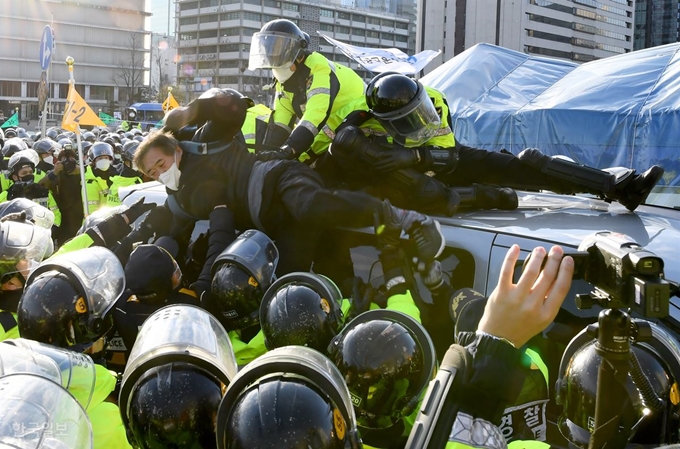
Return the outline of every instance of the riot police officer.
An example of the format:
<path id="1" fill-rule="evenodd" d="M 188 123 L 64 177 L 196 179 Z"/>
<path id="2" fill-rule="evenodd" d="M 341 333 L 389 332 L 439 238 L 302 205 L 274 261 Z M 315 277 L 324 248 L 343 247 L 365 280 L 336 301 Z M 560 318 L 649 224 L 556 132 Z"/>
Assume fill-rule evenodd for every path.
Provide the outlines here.
<path id="1" fill-rule="evenodd" d="M 15 198 L 24 197 L 34 201 L 52 211 L 54 215 L 54 220 L 55 232 L 58 234 L 62 216 L 55 199 L 49 189 L 37 182 L 37 176 L 35 168 L 39 158 L 34 150 L 30 149 L 13 154 L 8 163 L 8 168 L 10 176 L 8 189 L 0 194 L 0 202 L 11 200 Z"/>
<path id="2" fill-rule="evenodd" d="M 124 422 L 135 445 L 142 448 L 175 447 L 212 448 L 216 447 L 215 418 L 222 396 L 222 392 L 236 375 L 237 366 L 227 333 L 214 317 L 202 309 L 188 305 L 173 305 L 158 310 L 145 321 L 133 346 L 120 388 L 119 404 Z"/>
<path id="3" fill-rule="evenodd" d="M 85 411 L 71 395 L 55 381 L 37 374 L 20 373 L 0 377 L 0 420 L 3 424 L 0 428 L 0 445 L 4 447 L 18 447 L 35 449 L 46 448 L 61 449 L 74 448 L 93 449 L 93 438 L 91 426 Z"/>
<path id="4" fill-rule="evenodd" d="M 233 379 L 220 404 L 217 419 L 217 447 L 238 449 L 256 447 L 264 449 L 291 449 L 301 447 L 320 449 L 358 449 L 362 447 L 358 434 L 355 415 L 350 394 L 338 369 L 322 354 L 312 349 L 299 346 L 290 346 L 271 351 L 248 365 Z"/>
<path id="5" fill-rule="evenodd" d="M 49 230 L 32 224 L 13 221 L 0 221 L 0 340 L 19 337 L 19 331 L 16 314 L 19 300 L 31 268 L 37 266 L 43 259 L 51 253 L 51 242 Z"/>
<path id="6" fill-rule="evenodd" d="M 260 160 L 285 159 L 315 160 L 317 156 L 313 144 L 317 135 L 324 133 L 332 133 L 336 130 L 328 128 L 328 121 L 344 106 L 356 98 L 364 94 L 365 83 L 351 68 L 330 61 L 320 53 L 312 50 L 310 36 L 299 29 L 295 23 L 286 19 L 276 19 L 264 24 L 259 32 L 253 34 L 249 60 L 249 70 L 266 68 L 271 69 L 276 80 L 276 99 L 273 118 L 274 126 L 269 130 L 272 135 L 266 139 L 266 143 L 272 145 L 282 145 L 279 150 L 260 152 Z"/>
<path id="7" fill-rule="evenodd" d="M 353 106 L 355 111 L 344 110 L 346 118 L 335 137 L 332 152 L 341 155 L 346 166 L 354 158 L 354 165 L 368 165 L 379 172 L 391 173 L 396 170 L 414 170 L 421 173 L 434 171 L 434 178 L 447 186 L 469 186 L 479 182 L 530 190 L 551 190 L 561 193 L 589 192 L 608 200 L 616 200 L 631 211 L 644 201 L 663 173 L 662 167 L 654 166 L 642 174 L 636 174 L 633 169 L 616 172 L 595 169 L 560 159 L 543 155 L 537 149 L 527 149 L 517 156 L 502 152 L 490 152 L 469 147 L 456 142 L 451 127 L 448 105 L 442 93 L 404 75 L 387 71 L 374 77 L 366 89 L 365 106 L 359 102 Z M 423 187 L 422 195 L 435 193 L 433 201 L 445 191 L 433 181 L 426 184 L 412 172 L 401 172 L 393 184 L 403 183 L 400 192 L 408 192 L 408 188 Z M 489 192 L 477 189 L 469 194 L 462 191 L 461 202 L 470 195 L 475 201 L 482 199 L 479 205 L 484 206 L 484 197 Z M 368 143 L 365 135 L 372 134 L 383 132 L 379 139 L 371 138 L 374 143 Z M 390 148 L 381 150 L 379 146 L 386 138 Z M 494 207 L 511 208 L 507 197 L 505 205 L 499 203 Z"/>
<path id="8" fill-rule="evenodd" d="M 89 211 L 93 212 L 99 208 L 105 206 L 115 206 L 120 204 L 120 200 L 118 196 L 118 188 L 141 183 L 139 178 L 128 173 L 124 174 L 120 165 L 114 164 L 114 152 L 112 147 L 108 143 L 102 142 L 98 142 L 93 144 L 89 151 L 90 164 L 86 169 L 85 177 L 87 189 Z"/>
<path id="9" fill-rule="evenodd" d="M 98 359 L 105 355 L 106 337 L 113 325 L 111 309 L 124 290 L 124 274 L 122 265 L 110 250 L 99 246 L 49 258 L 29 274 L 17 313 L 19 332 L 22 337 L 78 352 L 84 352 Z M 102 368 L 97 370 L 98 381 L 103 384 L 96 409 L 90 414 L 95 426 L 95 447 L 129 447 L 116 405 L 103 400 L 115 389 L 116 379 L 114 374 Z M 96 418 L 91 414 L 96 412 Z"/>
<path id="10" fill-rule="evenodd" d="M 279 255 L 276 246 L 264 233 L 256 230 L 248 230 L 243 233 L 217 256 L 212 266 L 213 277 L 210 290 L 201 299 L 202 306 L 215 315 L 228 331 L 239 366 L 243 366 L 266 352 L 263 335 L 260 329 L 260 305 L 265 293 L 273 281 Z"/>

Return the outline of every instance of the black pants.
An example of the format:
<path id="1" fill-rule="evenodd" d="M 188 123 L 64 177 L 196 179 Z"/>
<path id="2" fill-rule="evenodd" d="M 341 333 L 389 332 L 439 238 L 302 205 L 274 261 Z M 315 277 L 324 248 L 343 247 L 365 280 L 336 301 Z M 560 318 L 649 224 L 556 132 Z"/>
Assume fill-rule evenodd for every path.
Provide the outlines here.
<path id="1" fill-rule="evenodd" d="M 265 189 L 272 189 L 271 199 L 260 215 L 267 234 L 275 241 L 280 254 L 280 259 L 277 273 L 282 274 L 293 271 L 308 271 L 317 254 L 325 250 L 329 254 L 333 253 L 344 259 L 336 262 L 337 270 L 330 268 L 328 264 L 322 264 L 324 273 L 338 282 L 348 275 L 347 264 L 349 257 L 346 251 L 339 251 L 339 242 L 328 239 L 330 229 L 365 227 L 373 225 L 375 211 L 381 209 L 381 200 L 363 193 L 326 188 L 319 174 L 304 164 L 297 162 L 287 162 L 285 168 L 278 173 L 272 173 L 272 179 L 265 181 Z M 342 278 L 334 277 L 336 272 L 341 273 Z"/>
<path id="2" fill-rule="evenodd" d="M 467 147 L 459 144 L 457 148 L 459 155 L 459 161 L 456 169 L 451 173 L 444 175 L 436 175 L 435 177 L 449 186 L 468 186 L 474 183 L 481 183 L 530 190 L 540 190 L 544 189 L 567 193 L 568 189 L 565 182 L 554 177 L 547 175 L 536 168 L 521 161 L 513 154 L 489 151 Z"/>

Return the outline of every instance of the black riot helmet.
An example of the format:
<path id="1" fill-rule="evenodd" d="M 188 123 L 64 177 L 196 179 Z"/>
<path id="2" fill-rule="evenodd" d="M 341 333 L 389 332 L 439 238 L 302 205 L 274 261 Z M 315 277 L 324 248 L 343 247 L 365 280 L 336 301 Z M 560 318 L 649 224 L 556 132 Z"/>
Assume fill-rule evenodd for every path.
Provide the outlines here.
<path id="1" fill-rule="evenodd" d="M 76 150 L 76 147 L 70 139 L 66 137 L 63 137 L 57 141 L 57 143 L 63 151 L 64 150 Z"/>
<path id="2" fill-rule="evenodd" d="M 652 333 L 652 340 L 631 344 L 631 351 L 637 359 L 642 373 L 649 381 L 649 392 L 663 402 L 645 401 L 640 391 L 645 387 L 635 385 L 630 372 L 625 385 L 617 384 L 619 398 L 623 398 L 618 429 L 612 439 L 612 447 L 622 447 L 631 442 L 642 447 L 657 447 L 664 444 L 677 443 L 680 424 L 680 397 L 677 380 L 680 376 L 680 343 L 660 326 L 650 322 Z M 596 341 L 584 329 L 570 342 L 562 357 L 558 375 L 556 399 L 564 408 L 557 424 L 561 433 L 574 447 L 587 448 L 593 431 L 596 401 L 598 369 L 603 360 L 596 350 Z"/>
<path id="3" fill-rule="evenodd" d="M 332 341 L 328 349 L 329 356 L 343 375 L 349 389 L 356 414 L 359 427 L 369 429 L 385 429 L 391 427 L 413 412 L 419 403 L 423 392 L 434 375 L 436 360 L 435 349 L 429 336 L 421 324 L 411 317 L 400 312 L 384 309 L 364 312 L 351 321 Z"/>
<path id="4" fill-rule="evenodd" d="M 122 156 L 123 160 L 131 164 L 134 158 L 134 155 L 139 145 L 139 142 L 135 140 L 130 140 L 123 145 L 122 150 Z"/>
<path id="5" fill-rule="evenodd" d="M 337 368 L 322 354 L 312 349 L 298 346 L 291 346 L 273 350 L 245 366 L 233 380 L 222 400 L 217 417 L 217 436 L 218 448 L 242 449 L 255 447 L 261 449 L 292 449 L 303 448 L 326 449 L 357 449 L 361 447 L 349 393 Z"/>
<path id="6" fill-rule="evenodd" d="M 20 333 L 22 337 L 65 348 L 71 348 L 81 352 L 106 334 L 113 327 L 112 318 L 108 313 L 124 290 L 125 281 L 123 268 L 115 255 L 108 249 L 101 247 L 91 247 L 48 259 L 36 268 L 29 276 L 18 306 L 17 319 Z"/>
<path id="7" fill-rule="evenodd" d="M 128 413 L 132 418 L 129 423 L 130 431 L 138 448 L 171 448 L 190 447 L 196 449 L 216 448 L 214 417 L 222 397 L 222 387 L 219 381 L 209 373 L 185 362 L 171 362 L 166 364 L 149 369 L 136 384 L 128 405 Z"/>
<path id="8" fill-rule="evenodd" d="M 278 249 L 267 235 L 257 230 L 246 230 L 218 256 L 212 266 L 213 275 L 208 307 L 218 318 L 227 330 L 242 330 L 259 323 L 259 310 L 263 295 L 274 279 L 274 274 L 279 258 Z"/>
<path id="9" fill-rule="evenodd" d="M 5 217 L 11 214 L 18 214 L 25 212 L 27 221 L 45 229 L 50 230 L 54 222 L 55 217 L 53 212 L 47 208 L 25 197 L 18 197 L 0 204 L 0 218 Z"/>
<path id="10" fill-rule="evenodd" d="M 39 155 L 43 154 L 47 154 L 49 153 L 54 154 L 58 149 L 56 143 L 50 139 L 44 138 L 36 141 L 32 147 Z"/>
<path id="11" fill-rule="evenodd" d="M 344 318 L 341 308 L 342 296 L 337 286 L 329 279 L 323 276 L 311 273 L 300 272 L 287 274 L 275 281 L 265 294 L 260 307 L 260 324 L 268 350 L 290 345 L 307 346 L 322 352 L 326 350 L 330 342 L 337 334 L 343 326 Z"/>
<path id="12" fill-rule="evenodd" d="M 57 136 L 60 134 L 58 129 L 54 128 L 48 128 L 46 132 L 46 137 L 54 141 L 55 143 L 57 140 Z"/>
<path id="13" fill-rule="evenodd" d="M 203 309 L 188 305 L 172 305 L 155 311 L 142 325 L 130 354 L 120 387 L 119 405 L 123 422 L 133 435 L 135 446 L 146 448 L 215 448 L 215 417 L 222 393 L 236 375 L 238 368 L 229 337 L 226 331 L 214 317 Z"/>
<path id="14" fill-rule="evenodd" d="M 101 156 L 108 156 L 112 161 L 114 158 L 114 152 L 113 147 L 109 144 L 105 142 L 96 142 L 89 148 L 88 152 L 88 156 L 91 162 L 92 161 Z"/>
<path id="15" fill-rule="evenodd" d="M 4 144 L 2 149 L 2 153 L 3 157 L 10 157 L 15 154 L 21 151 L 29 149 L 27 144 L 21 139 L 16 137 L 14 137 L 6 140 Z"/>
<path id="16" fill-rule="evenodd" d="M 252 38 L 250 50 L 248 70 L 253 70 L 267 68 L 290 67 L 298 57 L 305 53 L 310 44 L 310 38 L 308 34 L 303 32 L 296 24 L 289 20 L 285 19 L 275 19 L 264 24 L 259 32 L 254 33 Z"/>
<path id="17" fill-rule="evenodd" d="M 418 81 L 396 72 L 384 72 L 374 77 L 369 83 L 366 90 L 366 101 L 370 110 L 391 136 L 402 141 L 407 140 L 416 144 L 422 144 L 436 135 L 441 123 L 441 119 L 424 86 Z"/>
<path id="18" fill-rule="evenodd" d="M 92 143 L 96 142 L 96 137 L 94 133 L 90 131 L 85 131 L 82 136 L 82 140 L 87 141 Z"/>

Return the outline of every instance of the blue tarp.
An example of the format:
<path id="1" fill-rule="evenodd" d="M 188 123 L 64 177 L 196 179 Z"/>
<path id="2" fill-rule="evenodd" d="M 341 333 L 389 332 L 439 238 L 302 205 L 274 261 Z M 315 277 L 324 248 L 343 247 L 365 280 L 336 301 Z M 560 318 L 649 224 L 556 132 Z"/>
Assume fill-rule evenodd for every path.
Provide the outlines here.
<path id="1" fill-rule="evenodd" d="M 551 155 L 566 155 L 580 163 L 600 168 L 622 166 L 644 170 L 654 163 L 667 169 L 661 184 L 679 186 L 680 179 L 680 42 L 599 60 L 580 65 L 566 61 L 533 56 L 488 44 L 479 44 L 458 55 L 423 78 L 423 83 L 445 92 L 450 107 L 456 140 L 469 146 L 495 151 L 504 148 L 516 154 L 526 147 L 535 147 Z"/>

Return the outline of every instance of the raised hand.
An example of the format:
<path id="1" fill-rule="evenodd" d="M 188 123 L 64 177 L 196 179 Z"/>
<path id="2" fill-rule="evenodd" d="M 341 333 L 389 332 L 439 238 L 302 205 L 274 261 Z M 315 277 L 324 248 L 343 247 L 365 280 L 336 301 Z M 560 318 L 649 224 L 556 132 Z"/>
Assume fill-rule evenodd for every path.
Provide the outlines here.
<path id="1" fill-rule="evenodd" d="M 555 318 L 570 288 L 574 269 L 574 260 L 570 257 L 563 257 L 564 253 L 561 247 L 553 246 L 546 257 L 546 250 L 542 247 L 535 248 L 517 284 L 513 284 L 513 272 L 521 250 L 514 244 L 509 250 L 503 263 L 498 284 L 490 296 L 478 329 L 494 336 L 506 339 L 518 348 L 522 346 L 532 337 L 545 329 Z M 543 260 L 547 257 L 546 266 L 542 269 Z"/>

